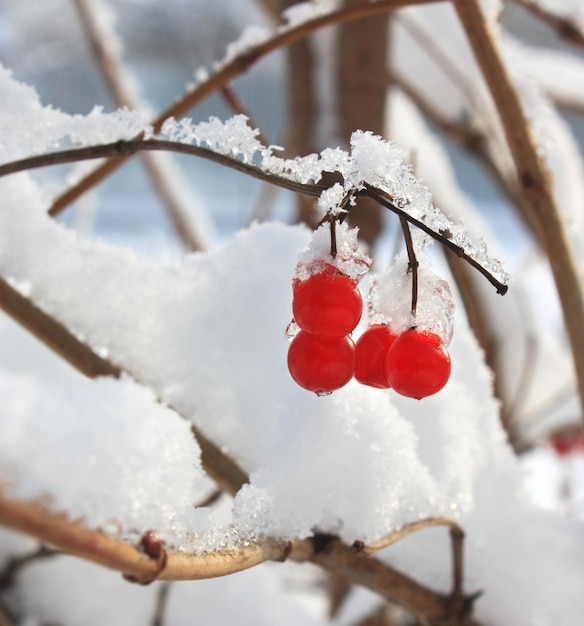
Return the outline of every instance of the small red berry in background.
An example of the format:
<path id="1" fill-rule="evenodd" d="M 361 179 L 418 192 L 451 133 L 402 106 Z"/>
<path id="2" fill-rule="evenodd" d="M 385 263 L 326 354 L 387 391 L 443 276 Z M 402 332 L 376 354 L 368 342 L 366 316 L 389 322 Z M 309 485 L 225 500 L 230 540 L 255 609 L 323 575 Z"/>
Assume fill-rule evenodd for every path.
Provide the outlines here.
<path id="1" fill-rule="evenodd" d="M 396 337 L 385 324 L 373 324 L 364 331 L 356 343 L 355 350 L 355 379 L 362 384 L 368 385 L 377 388 L 387 389 L 391 386 L 387 379 L 385 367 L 385 362 L 387 354 Z"/>
<path id="2" fill-rule="evenodd" d="M 292 341 L 289 347 L 287 360 L 290 373 L 295 382 L 302 387 L 317 394 L 324 395 L 342 387 L 353 377 L 355 362 L 355 346 L 350 337 L 328 337 L 312 334 L 301 330 Z"/>
<path id="3" fill-rule="evenodd" d="M 302 281 L 293 281 L 293 314 L 297 324 L 301 329 L 316 335 L 335 337 L 341 337 L 352 332 L 357 325 L 361 317 L 363 309 L 362 297 L 355 280 L 341 273 L 335 267 L 329 266 L 322 271 L 314 274 Z"/>
<path id="4" fill-rule="evenodd" d="M 556 454 L 560 457 L 564 457 L 576 454 L 584 454 L 584 435 L 579 428 L 572 430 L 568 430 L 560 431 L 550 436 L 549 441 Z"/>
<path id="5" fill-rule="evenodd" d="M 443 388 L 449 379 L 451 371 L 451 363 L 449 354 L 441 338 L 434 333 L 412 329 L 401 333 L 392 344 L 386 356 L 385 365 L 385 371 L 389 384 L 399 394 L 416 399 L 420 399 L 435 394 Z"/>

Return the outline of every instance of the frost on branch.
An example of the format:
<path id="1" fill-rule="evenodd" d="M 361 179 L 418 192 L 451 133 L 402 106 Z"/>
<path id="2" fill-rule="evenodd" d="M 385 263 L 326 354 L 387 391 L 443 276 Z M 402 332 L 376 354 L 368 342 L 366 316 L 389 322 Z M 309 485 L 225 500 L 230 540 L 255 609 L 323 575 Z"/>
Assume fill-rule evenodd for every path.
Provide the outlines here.
<path id="1" fill-rule="evenodd" d="M 300 2 L 289 7 L 282 12 L 282 17 L 286 20 L 286 24 L 284 28 L 292 28 L 311 20 L 327 14 L 338 8 L 340 3 L 339 0 L 311 0 L 313 1 Z"/>
<path id="2" fill-rule="evenodd" d="M 184 118 L 178 121 L 173 118 L 166 119 L 162 127 L 160 136 L 168 140 L 205 146 L 217 153 L 241 158 L 244 163 L 251 162 L 255 153 L 265 148 L 256 138 L 259 134 L 259 130 L 251 128 L 248 123 L 248 118 L 243 115 L 237 115 L 224 122 L 215 117 L 211 117 L 208 122 L 201 122 L 195 125 L 189 118 Z"/>
<path id="3" fill-rule="evenodd" d="M 324 214 L 338 215 L 346 211 L 345 202 L 352 203 L 353 197 L 363 191 L 368 186 L 385 195 L 393 205 L 413 220 L 420 222 L 438 235 L 450 240 L 468 256 L 482 266 L 504 285 L 508 282 L 508 276 L 499 261 L 489 256 L 484 241 L 475 242 L 470 239 L 463 225 L 452 222 L 447 216 L 434 206 L 430 192 L 414 175 L 411 167 L 405 163 L 405 151 L 390 141 L 386 141 L 370 132 L 356 131 L 352 134 L 349 152 L 336 148 L 292 159 L 284 159 L 273 154 L 281 148 L 274 146 L 265 147 L 256 139 L 259 131 L 249 128 L 245 116 L 239 115 L 223 123 L 215 117 L 208 122 L 195 125 L 190 120 L 168 120 L 163 127 L 163 138 L 186 143 L 206 144 L 214 151 L 227 155 L 241 155 L 244 162 L 249 163 L 258 155 L 260 169 L 269 174 L 302 184 L 312 183 L 319 184 L 325 171 L 342 176 L 342 181 L 322 191 L 318 204 Z"/>

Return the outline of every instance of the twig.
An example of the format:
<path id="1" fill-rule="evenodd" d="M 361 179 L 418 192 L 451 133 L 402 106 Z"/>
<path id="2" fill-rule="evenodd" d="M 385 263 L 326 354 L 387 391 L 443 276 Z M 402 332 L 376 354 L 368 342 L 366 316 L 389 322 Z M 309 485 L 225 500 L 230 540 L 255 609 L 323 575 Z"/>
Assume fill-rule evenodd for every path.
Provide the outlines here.
<path id="1" fill-rule="evenodd" d="M 59 552 L 44 545 L 41 545 L 33 552 L 20 556 L 9 559 L 0 573 L 0 588 L 4 589 L 13 585 L 16 577 L 22 568 L 31 563 L 40 560 L 53 557 L 59 555 Z"/>
<path id="2" fill-rule="evenodd" d="M 582 420 L 584 427 L 584 291 L 559 210 L 551 189 L 550 176 L 539 154 L 517 94 L 511 82 L 495 41 L 477 0 L 452 0 L 497 107 L 525 195 L 532 203 L 534 217 L 539 224 L 545 249 L 551 266 L 561 303 L 565 323 L 571 346 L 578 383 Z"/>
<path id="3" fill-rule="evenodd" d="M 241 172 L 264 181 L 297 192 L 317 196 L 326 188 L 321 185 L 314 185 L 299 183 L 289 179 L 268 173 L 256 166 L 200 146 L 172 141 L 153 139 L 147 140 L 136 139 L 127 141 L 122 140 L 112 143 L 66 150 L 39 155 L 0 165 L 0 177 L 28 170 L 54 165 L 110 157 L 115 154 L 117 159 L 143 151 L 161 151 L 172 152 L 200 157 Z"/>
<path id="4" fill-rule="evenodd" d="M 103 376 L 120 377 L 121 369 L 111 362 L 102 358 L 61 323 L 46 313 L 29 299 L 23 295 L 0 275 L 0 308 L 45 344 L 52 350 L 85 375 L 92 378 Z"/>
<path id="5" fill-rule="evenodd" d="M 472 604 L 472 597 L 465 598 L 467 603 L 462 611 L 455 616 L 449 597 L 434 592 L 395 569 L 360 551 L 346 546 L 334 538 L 325 538 L 321 545 L 317 545 L 313 561 L 328 571 L 345 576 L 349 582 L 376 590 L 382 597 L 403 607 L 424 624 L 464 624 Z"/>
<path id="6" fill-rule="evenodd" d="M 114 34 L 105 31 L 96 13 L 94 5 L 90 0 L 73 0 L 83 28 L 98 66 L 118 106 L 123 106 L 136 110 L 142 108 L 142 104 L 131 89 L 127 86 L 131 79 L 127 74 L 118 55 L 116 48 L 111 43 Z M 153 187 L 165 206 L 177 234 L 183 245 L 188 250 L 201 251 L 207 248 L 204 238 L 192 226 L 192 221 L 187 217 L 188 209 L 172 182 L 173 176 L 169 176 L 168 168 L 164 168 L 158 156 L 148 153 L 144 153 L 142 160 Z"/>
<path id="7" fill-rule="evenodd" d="M 408 271 L 411 272 L 412 279 L 411 298 L 411 311 L 413 322 L 415 323 L 417 309 L 418 291 L 418 267 L 419 265 L 417 260 L 410 230 L 408 222 L 405 217 L 400 215 L 400 222 L 409 262 L 408 265 Z"/>
<path id="8" fill-rule="evenodd" d="M 247 118 L 247 123 L 250 128 L 254 129 L 258 129 L 257 139 L 264 145 L 268 146 L 270 143 L 264 134 L 259 130 L 259 126 L 254 120 L 244 103 L 231 84 L 225 84 L 219 90 L 221 95 L 233 113 L 243 115 Z"/>
<path id="9" fill-rule="evenodd" d="M 499 294 L 504 295 L 508 290 L 508 286 L 500 281 L 484 267 L 474 259 L 464 252 L 462 248 L 454 243 L 443 234 L 434 230 L 423 222 L 411 216 L 405 211 L 397 206 L 386 192 L 365 183 L 364 188 L 365 193 L 375 199 L 381 204 L 401 217 L 403 217 L 408 221 L 449 249 L 476 269 L 494 286 Z"/>
<path id="10" fill-rule="evenodd" d="M 169 592 L 170 592 L 172 583 L 169 581 L 165 581 L 160 583 L 157 594 L 155 610 L 152 621 L 151 626 L 164 626 L 166 609 L 168 604 Z"/>
<path id="11" fill-rule="evenodd" d="M 516 4 L 527 10 L 554 29 L 559 36 L 576 45 L 584 46 L 584 33 L 579 25 L 574 21 L 566 17 L 563 17 L 543 7 L 537 2 L 533 0 L 512 0 Z"/>
<path id="12" fill-rule="evenodd" d="M 415 104 L 439 129 L 465 149 L 477 157 L 503 193 L 517 211 L 522 221 L 534 236 L 538 242 L 542 242 L 538 224 L 534 219 L 530 204 L 525 197 L 518 183 L 517 174 L 512 161 L 502 156 L 503 151 L 495 149 L 483 129 L 476 128 L 466 120 L 450 119 L 440 111 L 439 107 L 413 85 L 409 79 L 397 70 L 392 70 L 390 78 Z"/>
<path id="13" fill-rule="evenodd" d="M 133 154 L 141 150 L 165 150 L 198 156 L 221 164 L 267 182 L 300 193 L 316 196 L 327 188 L 322 185 L 301 183 L 265 171 L 258 167 L 229 156 L 217 153 L 207 148 L 165 140 L 131 140 L 57 152 L 31 157 L 5 164 L 0 166 L 0 177 L 26 170 L 52 165 L 99 158 L 105 155 L 118 154 L 118 155 Z M 507 292 L 508 286 L 500 281 L 486 268 L 470 256 L 459 246 L 454 243 L 444 234 L 436 231 L 423 222 L 413 217 L 395 204 L 391 195 L 364 182 L 363 189 L 350 191 L 344 198 L 342 206 L 346 206 L 352 197 L 359 195 L 369 196 L 381 204 L 420 229 L 451 250 L 485 276 L 501 296 Z"/>
<path id="14" fill-rule="evenodd" d="M 97 531 L 83 527 L 61 515 L 49 512 L 36 504 L 13 500 L 0 492 L 0 525 L 29 534 L 64 551 L 139 579 L 155 575 L 158 570 L 157 562 L 136 547 L 109 537 Z M 169 552 L 166 566 L 160 574 L 160 580 L 191 580 L 217 577 L 247 569 L 265 561 L 283 559 L 290 550 L 288 542 L 268 540 L 225 550 L 197 553 Z"/>
<path id="15" fill-rule="evenodd" d="M 191 88 L 156 118 L 152 123 L 155 133 L 159 132 L 165 120 L 170 117 L 181 117 L 197 104 L 239 75 L 246 71 L 260 59 L 274 51 L 291 44 L 326 26 L 337 24 L 386 12 L 407 6 L 433 3 L 441 0 L 379 0 L 374 3 L 364 0 L 363 2 L 339 9 L 291 28 L 284 28 L 276 32 L 274 36 L 261 44 L 253 46 L 221 65 L 219 69 L 206 80 Z M 109 160 L 98 167 L 55 200 L 49 212 L 53 216 L 57 215 L 67 206 L 114 171 L 128 159 L 128 155 L 115 161 Z"/>

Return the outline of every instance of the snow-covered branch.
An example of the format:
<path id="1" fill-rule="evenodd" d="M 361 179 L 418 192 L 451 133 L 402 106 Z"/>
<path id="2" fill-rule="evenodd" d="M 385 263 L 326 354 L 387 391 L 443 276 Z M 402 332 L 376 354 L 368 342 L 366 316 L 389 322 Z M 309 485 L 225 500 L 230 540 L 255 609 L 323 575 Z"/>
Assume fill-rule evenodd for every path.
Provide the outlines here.
<path id="1" fill-rule="evenodd" d="M 190 87 L 183 96 L 177 99 L 153 120 L 152 126 L 157 133 L 167 119 L 173 117 L 180 118 L 196 105 L 235 78 L 245 72 L 262 58 L 303 38 L 325 27 L 387 12 L 408 6 L 437 2 L 437 0 L 378 0 L 374 2 L 363 0 L 337 9 L 317 12 L 305 18 L 281 27 L 274 34 L 254 32 L 253 38 L 244 32 L 239 41 L 230 46 L 224 59 L 218 63 L 215 71 Z M 115 161 L 110 160 L 99 166 L 75 185 L 54 200 L 50 213 L 56 215 L 83 194 L 111 174 L 125 161 L 126 157 Z"/>
<path id="2" fill-rule="evenodd" d="M 10 498 L 0 492 L 0 525 L 27 533 L 61 550 L 118 571 L 139 582 L 150 582 L 156 579 L 169 580 L 191 580 L 218 577 L 244 570 L 269 560 L 281 560 L 290 553 L 289 542 L 266 539 L 258 543 L 247 542 L 239 547 L 200 553 L 168 552 L 161 568 L 161 559 L 148 553 L 147 546 L 141 549 L 71 521 L 66 516 L 48 512 L 40 504 L 24 502 Z"/>
<path id="3" fill-rule="evenodd" d="M 487 256 L 484 244 L 476 245 L 468 239 L 462 227 L 451 222 L 433 206 L 425 189 L 401 162 L 400 152 L 389 144 L 367 133 L 355 133 L 353 142 L 354 156 L 339 149 L 324 151 L 319 155 L 287 160 L 274 156 L 271 148 L 265 148 L 254 139 L 257 132 L 247 127 L 245 121 L 236 117 L 223 126 L 217 119 L 198 126 L 171 121 L 163 127 L 174 141 L 159 139 L 124 141 L 40 155 L 0 166 L 0 176 L 45 166 L 113 155 L 121 157 L 144 150 L 164 150 L 199 156 L 292 191 L 320 197 L 321 204 L 326 211 L 350 211 L 350 207 L 340 209 L 342 199 L 346 200 L 352 196 L 367 195 L 412 224 L 457 254 L 485 276 L 502 295 L 507 291 L 507 277 L 498 261 Z M 308 182 L 312 180 L 320 181 L 323 172 L 339 172 L 344 180 L 343 186 L 336 182 L 329 187 Z M 260 149 L 262 156 L 261 167 L 251 164 L 251 158 Z M 192 143 L 211 142 L 212 149 Z M 365 152 L 375 153 L 375 157 L 365 157 Z M 368 145 L 359 149 L 359 144 L 364 142 Z M 215 134 L 211 141 L 209 131 Z"/>

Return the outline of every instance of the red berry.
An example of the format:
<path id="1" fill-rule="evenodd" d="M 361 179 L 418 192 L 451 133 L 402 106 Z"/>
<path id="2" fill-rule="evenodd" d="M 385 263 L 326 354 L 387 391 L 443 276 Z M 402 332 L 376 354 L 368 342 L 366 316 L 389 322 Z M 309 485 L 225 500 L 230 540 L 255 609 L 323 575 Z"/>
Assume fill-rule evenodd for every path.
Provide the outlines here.
<path id="1" fill-rule="evenodd" d="M 360 337 L 355 346 L 355 379 L 359 382 L 377 388 L 388 388 L 391 386 L 387 379 L 385 368 L 385 361 L 387 353 L 396 336 L 392 334 L 387 325 L 381 324 L 375 324 L 368 327 Z"/>
<path id="2" fill-rule="evenodd" d="M 288 354 L 288 367 L 291 375 L 298 385 L 311 391 L 321 394 L 329 393 L 345 385 L 353 377 L 355 360 L 355 349 L 354 344 L 350 337 L 325 337 L 309 333 L 305 331 L 300 331 L 290 344 Z"/>
<path id="3" fill-rule="evenodd" d="M 441 338 L 434 333 L 412 329 L 400 334 L 393 343 L 386 356 L 385 369 L 388 381 L 396 392 L 405 396 L 420 399 L 434 394 L 444 387 L 450 377 L 451 369 L 451 363 L 449 354 Z"/>
<path id="4" fill-rule="evenodd" d="M 579 431 L 566 430 L 553 434 L 550 438 L 550 442 L 554 450 L 558 456 L 562 457 L 574 454 L 582 454 L 584 451 L 584 435 Z"/>
<path id="5" fill-rule="evenodd" d="M 315 274 L 302 281 L 293 283 L 293 315 L 300 328 L 306 331 L 317 335 L 333 337 L 341 337 L 350 333 L 357 325 L 361 317 L 363 308 L 362 296 L 353 279 L 332 269 Z"/>

